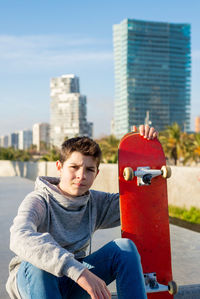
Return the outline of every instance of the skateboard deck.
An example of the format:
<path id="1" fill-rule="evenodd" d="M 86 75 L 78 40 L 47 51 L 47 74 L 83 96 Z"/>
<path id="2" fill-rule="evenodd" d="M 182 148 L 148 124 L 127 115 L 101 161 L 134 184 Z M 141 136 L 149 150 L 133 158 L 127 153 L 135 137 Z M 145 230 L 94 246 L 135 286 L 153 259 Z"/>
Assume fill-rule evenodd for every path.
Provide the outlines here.
<path id="1" fill-rule="evenodd" d="M 162 166 L 166 166 L 166 159 L 161 144 L 157 139 L 151 140 L 147 140 L 136 133 L 129 133 L 123 137 L 120 143 L 118 156 L 119 170 L 119 183 L 120 201 L 121 221 L 122 237 L 131 239 L 136 245 L 140 255 L 145 281 L 147 294 L 148 298 L 154 299 L 165 299 L 174 297 L 168 291 L 168 283 L 172 281 L 171 253 L 169 224 L 168 209 L 167 186 L 166 178 L 162 178 L 163 170 L 161 171 Z"/>

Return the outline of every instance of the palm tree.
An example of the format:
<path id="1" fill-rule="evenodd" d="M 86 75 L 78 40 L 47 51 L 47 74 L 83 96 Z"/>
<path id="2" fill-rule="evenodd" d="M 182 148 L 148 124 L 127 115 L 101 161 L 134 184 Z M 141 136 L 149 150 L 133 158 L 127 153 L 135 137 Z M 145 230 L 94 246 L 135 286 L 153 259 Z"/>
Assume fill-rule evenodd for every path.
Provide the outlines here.
<path id="1" fill-rule="evenodd" d="M 52 147 L 48 152 L 48 153 L 42 156 L 40 160 L 45 161 L 56 161 L 60 159 L 60 156 L 59 149 L 55 147 Z"/>
<path id="2" fill-rule="evenodd" d="M 192 161 L 194 161 L 194 157 L 195 159 L 193 152 L 194 152 L 193 147 L 194 149 L 194 138 L 193 134 L 188 134 L 184 132 L 184 133 L 181 134 L 181 138 L 180 142 L 181 148 L 181 156 L 183 165 L 185 165 L 189 162 Z"/>
<path id="3" fill-rule="evenodd" d="M 192 135 L 193 139 L 193 146 L 192 146 L 190 151 L 191 153 L 191 157 L 193 161 L 198 162 L 199 162 L 200 156 L 200 134 L 194 134 Z"/>
<path id="4" fill-rule="evenodd" d="M 175 165 L 177 165 L 177 161 L 182 157 L 183 149 L 183 140 L 186 139 L 182 137 L 184 137 L 178 124 L 176 123 L 172 124 L 174 125 L 168 126 L 166 130 L 160 134 L 160 138 L 159 138 L 161 142 L 165 153 L 168 158 L 173 159 Z"/>

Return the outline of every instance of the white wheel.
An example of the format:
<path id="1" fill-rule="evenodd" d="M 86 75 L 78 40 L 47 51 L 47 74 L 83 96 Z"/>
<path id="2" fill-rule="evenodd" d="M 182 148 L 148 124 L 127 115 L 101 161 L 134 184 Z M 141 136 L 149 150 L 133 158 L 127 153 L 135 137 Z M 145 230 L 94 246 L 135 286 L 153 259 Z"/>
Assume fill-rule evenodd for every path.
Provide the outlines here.
<path id="1" fill-rule="evenodd" d="M 168 290 L 171 295 L 175 295 L 178 291 L 178 287 L 175 281 L 170 281 L 168 284 Z"/>
<path id="2" fill-rule="evenodd" d="M 123 176 L 126 181 L 128 181 L 132 180 L 134 176 L 134 172 L 132 168 L 130 167 L 126 167 L 125 169 L 124 167 Z"/>
<path id="3" fill-rule="evenodd" d="M 161 170 L 163 178 L 170 178 L 171 176 L 171 172 L 172 174 L 171 169 L 169 166 L 162 166 Z"/>

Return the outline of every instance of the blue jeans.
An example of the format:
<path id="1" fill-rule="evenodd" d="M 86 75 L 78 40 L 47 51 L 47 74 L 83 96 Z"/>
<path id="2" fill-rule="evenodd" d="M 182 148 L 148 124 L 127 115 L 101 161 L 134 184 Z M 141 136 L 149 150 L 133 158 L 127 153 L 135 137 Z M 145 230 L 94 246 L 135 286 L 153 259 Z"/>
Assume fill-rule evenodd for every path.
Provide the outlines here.
<path id="1" fill-rule="evenodd" d="M 146 294 L 142 269 L 138 252 L 133 242 L 128 239 L 117 239 L 110 242 L 92 254 L 84 258 L 81 262 L 92 272 L 105 281 L 107 285 L 116 279 L 117 293 L 119 299 L 132 299 L 136 298 L 140 299 L 147 298 Z M 27 262 L 22 262 L 17 275 L 17 281 L 18 289 L 22 298 L 23 299 L 69 299 L 80 298 L 89 299 L 90 297 L 86 291 L 82 289 L 79 285 L 69 278 L 65 276 L 61 277 L 57 277 L 45 271 L 39 269 Z"/>

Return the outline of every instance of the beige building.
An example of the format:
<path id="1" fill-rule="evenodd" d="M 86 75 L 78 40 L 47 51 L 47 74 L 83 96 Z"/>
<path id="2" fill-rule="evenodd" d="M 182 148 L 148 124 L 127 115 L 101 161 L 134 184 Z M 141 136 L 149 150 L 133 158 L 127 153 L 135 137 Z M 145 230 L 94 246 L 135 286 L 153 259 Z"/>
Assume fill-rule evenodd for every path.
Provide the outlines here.
<path id="1" fill-rule="evenodd" d="M 49 146 L 50 136 L 49 137 L 50 131 L 50 125 L 47 123 L 37 123 L 33 125 L 33 145 L 35 145 L 36 146 L 38 151 L 39 151 L 45 147 L 47 147 Z"/>
<path id="2" fill-rule="evenodd" d="M 196 133 L 200 133 L 200 116 L 199 116 L 195 118 L 195 131 Z"/>
<path id="3" fill-rule="evenodd" d="M 52 78 L 50 83 L 51 93 L 51 101 L 50 124 L 50 142 L 51 144 L 59 147 L 65 139 L 77 136 L 87 136 L 92 137 L 93 133 L 93 124 L 87 121 L 87 100 L 85 95 L 81 95 L 79 91 L 79 78 L 74 75 L 64 75 L 57 78 Z"/>

